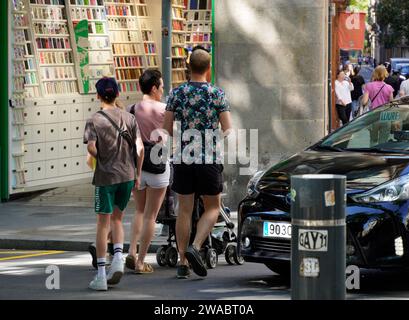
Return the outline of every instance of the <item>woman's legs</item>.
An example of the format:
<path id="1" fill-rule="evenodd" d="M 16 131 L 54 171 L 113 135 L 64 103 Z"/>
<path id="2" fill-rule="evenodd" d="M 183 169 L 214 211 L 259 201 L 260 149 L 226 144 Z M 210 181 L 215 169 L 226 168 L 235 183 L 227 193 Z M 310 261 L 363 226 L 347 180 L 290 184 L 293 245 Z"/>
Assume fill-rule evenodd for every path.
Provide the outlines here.
<path id="1" fill-rule="evenodd" d="M 131 238 L 129 250 L 129 255 L 135 257 L 137 253 L 137 244 L 140 238 L 143 222 L 146 198 L 146 189 L 142 190 L 134 190 L 134 198 L 136 209 L 133 220 L 131 228 Z"/>
<path id="2" fill-rule="evenodd" d="M 348 123 L 350 122 L 350 118 L 352 110 L 352 103 L 351 103 L 347 105 L 345 109 L 345 111 L 347 122 Z"/>
<path id="3" fill-rule="evenodd" d="M 341 121 L 344 126 L 347 122 L 348 124 L 349 119 L 346 114 L 346 106 L 338 105 L 337 103 L 336 107 L 338 116 Z"/>
<path id="4" fill-rule="evenodd" d="M 135 265 L 137 269 L 142 269 L 145 258 L 152 239 L 154 235 L 155 226 L 155 222 L 160 208 L 163 202 L 166 192 L 167 188 L 154 189 L 154 188 L 147 187 L 146 192 L 146 198 L 143 216 L 143 224 L 142 231 L 140 239 L 140 248 L 137 261 Z"/>

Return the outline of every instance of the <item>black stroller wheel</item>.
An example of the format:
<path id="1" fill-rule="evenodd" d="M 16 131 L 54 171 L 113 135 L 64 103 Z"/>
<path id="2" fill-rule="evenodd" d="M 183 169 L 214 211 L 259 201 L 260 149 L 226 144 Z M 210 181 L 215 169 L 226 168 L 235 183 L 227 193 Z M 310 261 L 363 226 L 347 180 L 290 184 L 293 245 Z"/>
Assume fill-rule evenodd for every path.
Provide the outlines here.
<path id="1" fill-rule="evenodd" d="M 176 267 L 178 260 L 178 253 L 177 249 L 173 247 L 168 247 L 165 253 L 165 259 L 168 266 L 172 267 Z"/>
<path id="2" fill-rule="evenodd" d="M 166 246 L 162 246 L 157 250 L 156 255 L 156 259 L 159 266 L 166 266 L 167 263 L 166 258 L 166 251 L 167 247 Z"/>
<path id="3" fill-rule="evenodd" d="M 237 244 L 235 247 L 235 251 L 233 256 L 234 262 L 238 265 L 243 265 L 245 261 L 244 262 L 244 258 L 240 255 L 240 256 L 238 255 Z"/>
<path id="4" fill-rule="evenodd" d="M 225 251 L 225 258 L 226 262 L 230 265 L 234 265 L 235 263 L 235 258 L 234 260 L 235 252 L 237 252 L 236 248 L 234 244 L 228 244 Z"/>
<path id="5" fill-rule="evenodd" d="M 209 269 L 212 269 L 216 268 L 218 261 L 218 257 L 217 253 L 215 249 L 209 249 L 206 254 L 206 264 Z"/>

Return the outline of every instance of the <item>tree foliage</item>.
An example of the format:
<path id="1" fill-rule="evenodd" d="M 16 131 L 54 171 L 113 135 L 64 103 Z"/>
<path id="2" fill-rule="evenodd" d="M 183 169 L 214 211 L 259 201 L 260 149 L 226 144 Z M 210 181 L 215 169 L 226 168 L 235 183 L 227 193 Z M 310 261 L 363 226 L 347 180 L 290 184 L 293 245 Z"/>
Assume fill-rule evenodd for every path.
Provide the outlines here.
<path id="1" fill-rule="evenodd" d="M 367 12 L 370 4 L 370 1 L 368 0 L 350 0 L 349 2 L 349 6 L 352 11 L 354 11 Z"/>
<path id="2" fill-rule="evenodd" d="M 380 41 L 384 44 L 386 48 L 391 48 L 403 44 L 408 44 L 409 34 L 409 1 L 395 0 L 380 0 L 376 8 L 376 15 L 377 23 L 380 28 Z"/>

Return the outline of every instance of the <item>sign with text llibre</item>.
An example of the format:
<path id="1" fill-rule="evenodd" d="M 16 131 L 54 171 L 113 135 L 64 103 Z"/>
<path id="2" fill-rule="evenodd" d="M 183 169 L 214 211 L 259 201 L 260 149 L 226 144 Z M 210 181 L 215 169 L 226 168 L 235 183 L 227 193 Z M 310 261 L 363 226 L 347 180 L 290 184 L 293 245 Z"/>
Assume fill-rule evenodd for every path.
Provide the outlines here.
<path id="1" fill-rule="evenodd" d="M 340 49 L 348 51 L 351 50 L 363 50 L 364 48 L 365 37 L 366 23 L 366 13 L 351 13 L 343 12 L 340 13 L 339 34 L 339 45 Z"/>
<path id="2" fill-rule="evenodd" d="M 77 56 L 79 60 L 79 65 L 81 78 L 79 83 L 80 85 L 80 93 L 88 93 L 89 91 L 89 41 L 88 20 L 81 20 L 74 28 L 75 33 L 75 37 L 77 52 Z"/>

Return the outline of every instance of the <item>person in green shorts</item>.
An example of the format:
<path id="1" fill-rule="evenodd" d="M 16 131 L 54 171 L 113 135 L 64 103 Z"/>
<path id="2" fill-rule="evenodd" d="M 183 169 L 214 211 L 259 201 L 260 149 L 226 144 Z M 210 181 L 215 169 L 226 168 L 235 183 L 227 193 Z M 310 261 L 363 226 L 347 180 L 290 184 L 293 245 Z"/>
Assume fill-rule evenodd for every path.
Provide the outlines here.
<path id="1" fill-rule="evenodd" d="M 95 187 L 95 211 L 97 215 L 97 227 L 96 244 L 98 273 L 88 286 L 91 290 L 106 291 L 109 285 L 114 285 L 119 283 L 124 271 L 124 263 L 122 257 L 124 234 L 122 220 L 124 211 L 130 198 L 133 188 L 139 186 L 144 154 L 144 150 L 137 123 L 134 116 L 116 106 L 116 100 L 120 94 L 115 78 L 103 78 L 96 83 L 97 96 L 101 103 L 102 111 L 95 113 L 91 118 L 87 120 L 84 135 L 84 142 L 90 155 L 97 159 L 93 180 Z M 107 276 L 105 269 L 107 245 L 107 239 L 110 228 L 114 245 L 114 256 Z M 128 139 L 117 129 L 128 132 Z"/>

